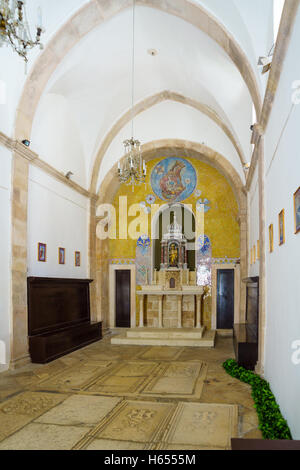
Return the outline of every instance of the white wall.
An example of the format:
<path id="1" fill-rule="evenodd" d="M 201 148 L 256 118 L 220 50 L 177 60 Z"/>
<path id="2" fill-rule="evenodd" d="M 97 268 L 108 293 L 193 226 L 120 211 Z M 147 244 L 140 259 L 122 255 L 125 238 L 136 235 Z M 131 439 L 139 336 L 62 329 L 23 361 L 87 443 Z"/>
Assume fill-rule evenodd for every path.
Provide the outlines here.
<path id="1" fill-rule="evenodd" d="M 287 121 L 292 106 L 292 83 L 296 80 L 300 80 L 299 46 L 300 40 L 300 11 L 299 11 L 280 82 L 265 141 L 266 153 L 266 209 L 267 215 L 266 230 L 272 222 L 274 226 L 274 253 L 270 254 L 267 249 L 267 315 L 265 375 L 268 380 L 281 408 L 282 413 L 288 421 L 294 439 L 300 439 L 300 366 L 292 363 L 292 342 L 300 339 L 300 234 L 294 235 L 294 220 L 293 195 L 300 185 L 300 141 L 299 137 L 300 117 L 300 104 L 294 106 L 288 122 Z M 286 230 L 286 243 L 279 248 L 278 241 L 278 213 L 285 208 Z M 286 128 L 280 141 L 280 133 L 287 122 Z M 279 148 L 275 154 L 277 144 Z"/>
<path id="2" fill-rule="evenodd" d="M 31 137 L 32 144 L 31 147 L 39 156 L 43 160 L 51 165 L 59 171 L 65 174 L 69 171 L 73 172 L 72 180 L 84 187 L 87 187 L 85 160 L 80 139 L 80 129 L 74 118 L 73 114 L 65 97 L 61 95 L 51 93 L 43 96 L 39 104 L 40 114 L 34 121 Z"/>
<path id="3" fill-rule="evenodd" d="M 11 152 L 0 145 L 0 231 L 0 366 L 9 363 L 10 333 L 10 313 L 11 277 L 10 273 L 11 243 L 11 233 L 10 229 L 11 211 Z"/>
<path id="4" fill-rule="evenodd" d="M 72 278 L 85 278 L 89 277 L 88 251 L 89 200 L 46 174 L 37 168 L 31 166 L 29 173 L 28 212 L 28 276 Z M 47 263 L 37 262 L 37 248 L 39 242 L 47 244 Z M 66 265 L 58 265 L 58 247 L 66 248 Z M 81 266 L 75 268 L 74 255 L 75 251 L 81 251 Z"/>

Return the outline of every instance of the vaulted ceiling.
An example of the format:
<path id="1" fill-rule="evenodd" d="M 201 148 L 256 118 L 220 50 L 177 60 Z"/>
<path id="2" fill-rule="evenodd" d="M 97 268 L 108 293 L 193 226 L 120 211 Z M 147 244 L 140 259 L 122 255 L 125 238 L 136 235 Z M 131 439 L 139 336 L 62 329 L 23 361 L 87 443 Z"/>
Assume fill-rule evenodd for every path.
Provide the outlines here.
<path id="1" fill-rule="evenodd" d="M 136 17 L 135 66 L 135 103 L 136 107 L 135 134 L 143 142 L 165 139 L 179 139 L 203 143 L 226 157 L 243 179 L 243 163 L 251 160 L 250 126 L 255 118 L 253 112 L 253 91 L 249 85 L 250 79 L 255 82 L 257 99 L 262 99 L 265 83 L 257 67 L 257 57 L 267 53 L 273 42 L 273 0 L 228 0 L 224 1 L 216 0 L 137 0 Z M 66 50 L 45 81 L 34 114 L 31 132 L 32 149 L 43 159 L 61 171 L 72 171 L 77 182 L 88 188 L 94 180 L 95 191 L 113 164 L 122 157 L 122 141 L 130 136 L 132 33 L 132 1 L 123 0 L 126 7 L 113 13 L 118 0 L 51 0 L 40 0 L 46 29 L 44 40 L 46 47 L 44 52 L 33 52 L 29 70 L 33 73 L 42 56 L 53 50 L 59 29 L 67 24 L 80 30 L 80 23 L 73 20 L 81 7 L 81 17 L 85 22 L 94 21 L 93 26 L 69 47 L 66 36 L 57 44 Z M 197 6 L 207 14 L 208 26 L 202 28 L 192 17 L 187 22 L 189 5 Z M 97 21 L 83 12 L 91 2 L 103 21 Z M 35 14 L 36 2 L 28 0 L 28 16 Z M 210 33 L 210 17 L 220 28 Z M 148 49 L 157 49 L 158 55 L 149 55 Z M 237 54 L 244 54 L 245 62 L 241 61 Z M 172 14 L 168 9 L 172 4 Z"/>

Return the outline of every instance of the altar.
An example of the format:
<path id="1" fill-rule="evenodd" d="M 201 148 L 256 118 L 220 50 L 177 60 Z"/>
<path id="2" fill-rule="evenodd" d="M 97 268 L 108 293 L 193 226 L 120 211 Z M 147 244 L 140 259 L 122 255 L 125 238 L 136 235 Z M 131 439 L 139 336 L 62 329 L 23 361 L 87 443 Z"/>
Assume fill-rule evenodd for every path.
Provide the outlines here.
<path id="1" fill-rule="evenodd" d="M 176 217 L 174 213 L 174 222 L 167 227 L 167 233 L 162 237 L 160 266 L 159 270 L 154 269 L 151 278 L 151 283 L 142 286 L 135 292 L 140 302 L 136 314 L 135 328 L 131 328 L 112 338 L 111 344 L 162 346 L 180 346 L 214 348 L 215 343 L 216 331 L 205 331 L 203 316 L 204 299 L 208 292 L 207 286 L 197 286 L 196 270 L 189 270 L 187 250 L 188 244 L 183 234 L 181 225 L 177 223 Z"/>
<path id="2" fill-rule="evenodd" d="M 182 232 L 182 226 L 178 223 L 174 213 L 174 222 L 168 226 L 167 232 L 163 237 L 161 243 L 161 257 L 160 270 L 153 273 L 153 280 L 151 285 L 140 286 L 142 290 L 136 291 L 139 298 L 139 327 L 157 328 L 161 329 L 166 328 L 172 329 L 177 328 L 197 328 L 200 334 L 204 332 L 202 317 L 202 301 L 205 288 L 197 286 L 196 273 L 189 270 L 187 263 L 187 241 Z"/>

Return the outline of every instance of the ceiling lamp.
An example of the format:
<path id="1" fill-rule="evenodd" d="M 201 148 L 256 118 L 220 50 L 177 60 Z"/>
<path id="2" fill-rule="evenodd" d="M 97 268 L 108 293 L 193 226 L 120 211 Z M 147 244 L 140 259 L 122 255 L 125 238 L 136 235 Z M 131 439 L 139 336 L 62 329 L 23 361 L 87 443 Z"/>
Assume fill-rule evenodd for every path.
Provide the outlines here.
<path id="1" fill-rule="evenodd" d="M 273 44 L 273 45 L 267 56 L 260 56 L 258 60 L 258 66 L 262 66 L 262 74 L 264 74 L 268 72 L 271 68 L 273 59 L 273 51 L 275 44 Z"/>
<path id="2" fill-rule="evenodd" d="M 145 161 L 142 159 L 141 150 L 141 145 L 140 141 L 134 138 L 134 83 L 135 61 L 135 0 L 133 0 L 133 41 L 132 64 L 132 138 L 124 141 L 125 157 L 122 162 L 118 162 L 118 174 L 120 182 L 128 185 L 132 185 L 132 189 L 133 193 L 135 186 L 145 182 L 145 178 L 147 173 Z"/>
<path id="3" fill-rule="evenodd" d="M 42 18 L 41 9 L 38 7 L 38 24 L 36 28 L 36 36 L 34 40 L 31 35 L 25 7 L 25 0 L 21 1 L 15 0 L 0 0 L 0 47 L 4 45 L 4 44 L 9 45 L 24 59 L 26 64 L 28 61 L 27 54 L 29 50 L 38 45 L 42 50 L 43 46 L 40 41 L 43 30 L 42 25 Z"/>

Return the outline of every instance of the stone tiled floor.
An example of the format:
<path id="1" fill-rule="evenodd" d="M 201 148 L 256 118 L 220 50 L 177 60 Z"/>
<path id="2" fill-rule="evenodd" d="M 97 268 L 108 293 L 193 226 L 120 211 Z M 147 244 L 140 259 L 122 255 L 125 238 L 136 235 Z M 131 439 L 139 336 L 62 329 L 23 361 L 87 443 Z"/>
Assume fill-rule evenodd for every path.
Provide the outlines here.
<path id="1" fill-rule="evenodd" d="M 16 371 L 0 373 L 0 449 L 128 449 L 229 449 L 231 437 L 261 438 L 250 387 L 230 377 L 222 368 L 222 362 L 234 356 L 231 338 L 218 338 L 215 350 L 180 347 L 115 346 L 110 344 L 110 337 L 44 366 L 32 364 Z"/>

